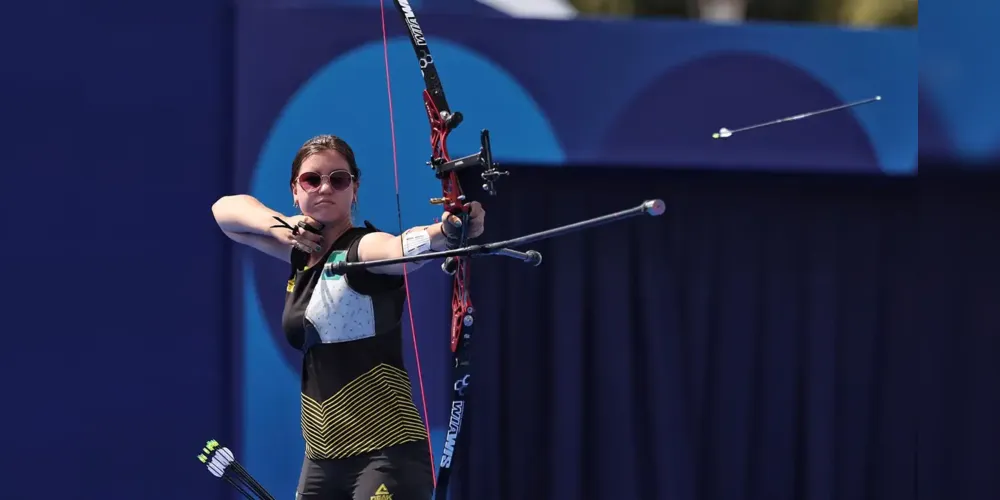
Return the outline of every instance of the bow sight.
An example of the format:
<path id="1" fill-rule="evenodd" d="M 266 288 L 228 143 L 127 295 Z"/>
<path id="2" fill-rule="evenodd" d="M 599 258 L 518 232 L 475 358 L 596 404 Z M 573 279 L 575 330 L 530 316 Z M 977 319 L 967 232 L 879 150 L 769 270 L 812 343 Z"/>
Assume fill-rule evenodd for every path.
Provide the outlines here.
<path id="1" fill-rule="evenodd" d="M 498 163 L 493 161 L 489 131 L 484 129 L 480 133 L 481 145 L 480 152 L 446 162 L 441 158 L 433 158 L 428 163 L 434 170 L 437 178 L 442 179 L 452 172 L 458 172 L 469 167 L 479 167 L 483 170 L 480 176 L 484 182 L 481 188 L 491 195 L 496 195 L 494 183 L 502 176 L 509 175 L 508 171 L 498 170 Z M 450 131 L 457 127 L 457 123 L 452 124 L 452 118 L 457 117 L 457 122 L 461 123 L 461 113 L 457 112 L 445 118 Z M 446 200 L 442 197 L 430 199 L 432 204 L 444 204 Z"/>

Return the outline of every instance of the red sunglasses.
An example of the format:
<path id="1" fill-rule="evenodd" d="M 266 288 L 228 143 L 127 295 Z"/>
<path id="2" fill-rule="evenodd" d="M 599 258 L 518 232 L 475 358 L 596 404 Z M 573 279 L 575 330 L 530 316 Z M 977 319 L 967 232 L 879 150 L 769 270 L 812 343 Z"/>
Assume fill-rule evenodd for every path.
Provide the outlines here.
<path id="1" fill-rule="evenodd" d="M 334 190 L 341 191 L 348 188 L 354 180 L 354 176 L 345 170 L 337 170 L 327 175 L 323 175 L 313 172 L 307 172 L 301 173 L 298 177 L 298 183 L 306 192 L 313 192 L 319 189 L 322 185 L 323 178 L 326 178 Z"/>

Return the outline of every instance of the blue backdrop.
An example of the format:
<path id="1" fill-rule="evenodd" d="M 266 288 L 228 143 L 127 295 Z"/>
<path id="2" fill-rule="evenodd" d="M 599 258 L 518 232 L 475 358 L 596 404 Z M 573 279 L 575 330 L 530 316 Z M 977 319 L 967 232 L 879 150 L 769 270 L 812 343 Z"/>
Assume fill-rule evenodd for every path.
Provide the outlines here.
<path id="1" fill-rule="evenodd" d="M 206 438 L 229 442 L 278 497 L 290 496 L 300 458 L 293 355 L 274 334 L 284 271 L 229 245 L 211 221 L 209 206 L 220 195 L 245 190 L 290 213 L 292 201 L 281 188 L 294 145 L 323 130 L 342 134 L 354 145 L 366 174 L 361 199 L 363 216 L 395 231 L 387 112 L 378 10 L 235 8 L 224 2 L 183 0 L 166 5 L 63 2 L 57 11 L 43 12 L 41 4 L 18 2 L 0 8 L 3 190 L 2 203 L 8 218 L 2 277 L 14 292 L 0 318 L 6 341 L 1 370 L 10 419 L 3 441 L 4 498 L 31 498 L 41 492 L 65 498 L 223 498 L 227 489 L 203 470 L 194 457 Z M 541 195 L 525 189 L 544 184 L 554 198 L 573 194 L 553 167 L 586 166 L 593 193 L 613 178 L 664 186 L 634 167 L 914 175 L 918 150 L 941 159 L 936 170 L 957 168 L 949 159 L 988 158 L 997 148 L 1000 127 L 955 100 L 956 79 L 942 78 L 918 93 L 916 32 L 844 32 L 828 28 L 708 27 L 679 23 L 581 21 L 562 23 L 448 15 L 438 10 L 423 17 L 452 103 L 468 117 L 451 142 L 454 154 L 472 152 L 479 127 L 490 127 L 498 154 L 514 171 L 499 196 L 532 201 Z M 933 178 L 909 193 L 910 205 L 852 205 L 837 196 L 885 196 L 883 191 L 844 191 L 814 200 L 788 197 L 784 210 L 758 208 L 747 213 L 775 217 L 826 199 L 863 221 L 884 209 L 915 211 L 925 218 L 909 220 L 911 246 L 935 249 L 898 258 L 920 261 L 906 276 L 940 275 L 934 286 L 900 307 L 899 318 L 928 326 L 900 350 L 886 387 L 905 387 L 904 400 L 871 421 L 887 426 L 892 415 L 920 416 L 874 449 L 916 460 L 912 469 L 868 473 L 849 468 L 852 484 L 886 478 L 921 486 L 930 493 L 995 492 L 996 434 L 988 425 L 998 414 L 989 384 L 996 352 L 996 282 L 993 196 L 964 196 L 975 184 L 942 186 Z M 565 421 L 565 434 L 549 438 L 553 457 L 579 451 L 582 460 L 555 471 L 551 486 L 519 460 L 536 443 L 526 407 L 514 401 L 544 363 L 543 350 L 523 338 L 484 360 L 482 410 L 472 418 L 477 440 L 492 432 L 512 438 L 502 448 L 480 444 L 460 482 L 463 489 L 506 482 L 512 489 L 556 495 L 563 486 L 608 493 L 606 483 L 568 484 L 577 471 L 593 475 L 622 452 L 602 441 L 592 450 L 576 450 L 574 429 L 606 437 L 617 428 L 611 413 L 583 422 L 568 411 L 591 407 L 558 399 L 543 421 L 547 429 Z M 691 498 L 696 492 L 720 498 L 742 498 L 736 490 L 713 496 L 711 481 L 745 465 L 726 460 L 725 445 L 739 432 L 714 419 L 686 443 L 672 440 L 700 420 L 727 410 L 722 381 L 739 373 L 723 371 L 706 350 L 695 364 L 647 372 L 656 381 L 689 369 L 688 399 L 650 399 L 648 404 L 679 412 L 648 438 L 671 450 L 656 463 L 696 475 L 654 490 L 657 498 Z M 405 224 L 421 223 L 436 215 L 425 201 L 439 189 L 422 168 L 427 150 L 419 74 L 394 13 L 389 12 L 390 58 Z M 442 425 L 446 281 L 435 272 L 415 276 L 416 325 L 435 429 Z M 880 104 L 722 142 L 709 139 L 711 132 L 874 95 L 886 97 Z M 761 184 L 747 184 L 743 193 L 697 191 L 698 214 L 685 224 L 742 234 L 738 220 L 713 220 L 714 203 L 738 214 L 731 195 L 751 203 Z M 481 301 L 502 303 L 490 293 L 514 293 L 489 263 L 479 263 Z M 586 365 L 619 367 L 630 357 L 605 340 L 595 340 Z M 631 241 L 627 247 L 661 274 L 675 255 Z M 621 327 L 631 335 L 679 332 L 697 342 L 700 326 Z M 499 224 L 510 223 L 513 199 L 484 200 Z M 818 466 L 790 476 L 822 487 L 829 471 Z M 581 364 L 545 378 L 554 395 Z M 577 51 L 565 57 L 551 47 L 556 38 L 572 40 Z M 684 360 L 691 351 L 665 343 L 659 352 Z M 555 286 L 564 275 L 544 274 L 539 286 Z M 598 47 L 630 57 L 593 58 Z M 590 207 L 616 209 L 633 195 Z M 732 267 L 741 264 L 735 253 L 717 255 Z M 776 410 L 795 410 L 776 392 Z M 795 422 L 819 425 L 806 410 Z M 546 274 L 567 265 L 547 260 Z M 703 306 L 721 315 L 729 305 Z M 809 435 L 829 440 L 821 426 Z M 664 187 L 663 198 L 685 194 Z M 597 391 L 614 397 L 615 384 Z M 760 483 L 746 493 L 771 491 Z M 963 263 L 959 275 L 944 266 Z M 724 240 L 703 239 L 705 249 Z M 1000 96 L 995 87 L 981 102 Z M 540 327 L 525 322 L 524 335 Z M 571 241 L 598 241 L 596 234 Z"/>
<path id="2" fill-rule="evenodd" d="M 0 61 L 2 205 L 9 228 L 4 238 L 3 280 L 13 297 L 4 300 L 0 326 L 5 340 L 0 370 L 4 383 L 2 454 L 3 498 L 134 499 L 222 498 L 226 486 L 208 475 L 194 457 L 207 438 L 233 439 L 233 376 L 228 311 L 231 292 L 226 244 L 211 218 L 210 204 L 231 184 L 232 70 L 232 17 L 222 3 L 191 0 L 156 9 L 149 4 L 122 3 L 18 2 L 0 7 Z"/>

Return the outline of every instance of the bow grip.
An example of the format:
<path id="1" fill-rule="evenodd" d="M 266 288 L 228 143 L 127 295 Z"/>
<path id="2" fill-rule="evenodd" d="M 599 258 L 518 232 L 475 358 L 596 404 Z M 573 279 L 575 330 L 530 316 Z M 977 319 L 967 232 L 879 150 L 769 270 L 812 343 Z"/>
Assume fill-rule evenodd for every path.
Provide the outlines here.
<path id="1" fill-rule="evenodd" d="M 460 219 L 461 225 L 457 227 L 445 221 L 442 221 L 442 229 L 446 237 L 446 245 L 447 249 L 451 250 L 463 247 L 466 242 L 466 230 L 469 214 L 466 207 L 466 211 L 460 210 L 451 213 Z M 444 261 L 441 266 L 442 271 L 449 275 L 453 275 L 457 270 L 458 258 L 454 257 L 447 257 Z"/>
<path id="2" fill-rule="evenodd" d="M 466 229 L 468 223 L 469 213 L 466 206 L 465 210 L 459 209 L 448 212 L 459 219 L 459 224 L 456 225 L 447 220 L 442 222 L 442 229 L 447 240 L 446 246 L 448 250 L 459 248 L 465 245 L 467 237 Z"/>

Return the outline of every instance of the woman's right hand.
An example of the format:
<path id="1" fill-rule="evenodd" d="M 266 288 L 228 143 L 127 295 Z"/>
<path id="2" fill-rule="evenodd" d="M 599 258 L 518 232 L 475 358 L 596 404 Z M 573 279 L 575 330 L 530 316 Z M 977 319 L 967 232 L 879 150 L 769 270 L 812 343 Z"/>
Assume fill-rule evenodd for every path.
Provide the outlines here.
<path id="1" fill-rule="evenodd" d="M 307 230 L 298 225 L 302 222 L 316 228 L 322 228 L 322 224 L 307 216 L 303 215 L 288 217 L 282 219 L 295 229 L 291 230 L 286 227 L 279 226 L 270 228 L 269 232 L 274 239 L 288 246 L 296 248 L 304 253 L 309 254 L 323 251 L 323 239 L 321 235 Z"/>

